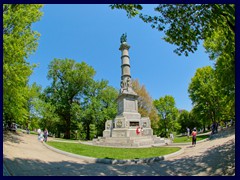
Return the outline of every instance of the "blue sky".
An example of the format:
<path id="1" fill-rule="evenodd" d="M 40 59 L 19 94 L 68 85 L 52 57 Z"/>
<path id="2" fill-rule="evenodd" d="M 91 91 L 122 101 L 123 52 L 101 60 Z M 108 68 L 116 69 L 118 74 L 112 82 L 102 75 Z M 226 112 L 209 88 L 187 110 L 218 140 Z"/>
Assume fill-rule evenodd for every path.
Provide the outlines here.
<path id="1" fill-rule="evenodd" d="M 145 85 L 148 92 L 153 99 L 158 99 L 166 95 L 172 95 L 175 99 L 177 109 L 181 109 L 192 110 L 192 105 L 187 90 L 190 82 L 197 69 L 209 65 L 213 66 L 214 62 L 209 60 L 208 56 L 201 45 L 195 53 L 188 56 L 179 56 L 172 51 L 177 47 L 169 44 L 163 40 L 164 34 L 151 28 L 150 25 L 145 23 L 138 18 L 128 19 L 124 10 L 113 10 L 107 5 L 85 5 L 81 4 L 77 5 L 67 5 L 47 4 L 42 10 L 44 14 L 40 21 L 33 24 L 32 28 L 41 34 L 37 51 L 27 60 L 31 63 L 35 63 L 39 64 L 30 78 L 30 84 L 35 82 L 44 88 L 52 83 L 47 78 L 48 66 L 54 58 L 58 58 L 63 59 L 68 58 L 80 62 L 84 61 L 95 69 L 96 73 L 95 79 L 98 80 L 104 79 L 109 81 L 109 85 L 120 89 L 121 67 L 120 37 L 123 33 L 127 32 L 127 42 L 131 47 L 129 51 L 131 68 L 131 74 L 133 79 L 138 79 L 141 85 Z M 157 5 L 144 5 L 144 13 L 149 14 L 155 13 L 151 10 Z"/>

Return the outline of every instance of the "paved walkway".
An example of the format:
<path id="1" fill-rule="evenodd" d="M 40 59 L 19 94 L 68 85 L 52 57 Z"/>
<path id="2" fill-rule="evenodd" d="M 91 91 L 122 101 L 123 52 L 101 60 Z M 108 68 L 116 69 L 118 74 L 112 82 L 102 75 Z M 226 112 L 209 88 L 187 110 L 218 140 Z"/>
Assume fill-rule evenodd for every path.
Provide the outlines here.
<path id="1" fill-rule="evenodd" d="M 230 129 L 224 133 L 220 133 L 209 140 L 209 141 L 198 143 L 195 148 L 190 145 L 182 146 L 184 153 L 174 157 L 169 157 L 163 161 L 148 163 L 127 165 L 121 164 L 116 165 L 97 163 L 90 163 L 81 159 L 71 157 L 57 153 L 45 147 L 42 143 L 37 141 L 37 135 L 20 134 L 4 133 L 3 152 L 4 163 L 3 172 L 4 176 L 10 175 L 17 176 L 43 176 L 47 175 L 60 176 L 169 176 L 171 175 L 176 176 L 201 175 L 205 176 L 212 175 L 235 175 L 235 129 Z"/>

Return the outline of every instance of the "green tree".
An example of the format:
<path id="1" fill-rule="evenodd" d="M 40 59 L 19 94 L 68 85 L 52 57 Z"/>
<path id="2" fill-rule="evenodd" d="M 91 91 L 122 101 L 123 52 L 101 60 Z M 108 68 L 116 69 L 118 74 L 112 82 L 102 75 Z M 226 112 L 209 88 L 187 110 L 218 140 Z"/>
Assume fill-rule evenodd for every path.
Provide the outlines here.
<path id="1" fill-rule="evenodd" d="M 203 129 L 204 133 L 206 130 L 206 128 L 211 126 L 212 122 L 210 118 L 205 114 L 205 111 L 204 111 L 200 108 L 198 106 L 194 106 L 192 110 L 190 111 L 189 116 L 189 120 L 193 120 L 193 123 L 189 123 L 191 124 L 191 128 L 197 127 L 198 128 Z"/>
<path id="2" fill-rule="evenodd" d="M 212 37 L 205 40 L 204 45 L 207 51 L 210 55 L 210 59 L 215 60 L 216 60 L 215 69 L 215 76 L 218 82 L 217 87 L 218 85 L 219 92 L 222 94 L 227 95 L 226 102 L 226 103 L 231 104 L 233 110 L 234 110 L 235 104 L 235 36 L 232 35 L 227 32 L 224 29 L 220 28 L 218 30 L 213 33 Z"/>
<path id="3" fill-rule="evenodd" d="M 190 121 L 189 127 L 192 131 L 194 129 L 192 128 L 197 128 L 197 130 L 199 130 L 203 128 L 203 119 L 200 118 L 202 117 L 197 114 L 193 112 L 195 111 L 191 110 L 189 113 L 189 123 Z"/>
<path id="4" fill-rule="evenodd" d="M 224 115 L 228 114 L 229 107 L 226 103 L 226 95 L 225 95 L 221 93 L 221 89 L 218 88 L 218 83 L 215 72 L 210 66 L 208 66 L 201 68 L 197 69 L 196 73 L 192 79 L 188 89 L 190 99 L 192 100 L 194 107 L 194 114 L 198 114 L 202 119 L 206 119 L 211 122 L 219 122 L 223 119 Z M 205 120 L 204 124 L 208 121 Z"/>
<path id="5" fill-rule="evenodd" d="M 154 10 L 159 14 L 155 16 L 145 15 L 139 12 L 143 9 L 143 6 L 136 4 L 135 5 L 131 4 L 115 4 L 109 6 L 113 9 L 125 9 L 129 18 L 133 17 L 137 15 L 145 22 L 151 24 L 151 27 L 160 31 L 164 31 L 166 36 L 164 40 L 179 47 L 174 51 L 179 55 L 183 53 L 186 55 L 190 52 L 196 51 L 199 44 L 200 40 L 205 40 L 211 37 L 215 31 L 221 28 L 225 30 L 226 34 L 234 37 L 235 33 L 235 4 L 159 4 Z"/>
<path id="6" fill-rule="evenodd" d="M 77 138 L 78 134 L 80 139 L 92 139 L 96 135 L 102 135 L 102 131 L 104 130 L 104 125 L 106 120 L 114 118 L 117 112 L 116 102 L 117 92 L 114 88 L 108 86 L 108 82 L 103 80 L 95 82 L 93 78 L 95 73 L 94 69 L 86 64 L 85 62 L 77 63 L 73 60 L 69 59 L 54 59 L 49 66 L 48 78 L 53 80 L 51 86 L 46 88 L 43 94 L 44 100 L 48 104 L 54 107 L 51 112 L 55 112 L 51 115 L 58 114 L 56 119 L 54 115 L 52 121 L 57 130 L 57 136 L 60 136 L 60 132 L 65 132 L 65 138 Z M 41 122 L 45 122 L 43 118 Z"/>
<path id="7" fill-rule="evenodd" d="M 167 96 L 161 97 L 157 100 L 153 100 L 155 101 L 153 103 L 156 108 L 160 119 L 159 122 L 159 132 L 160 136 L 168 137 L 171 131 L 172 133 L 175 129 L 176 117 L 177 119 L 178 112 L 177 108 L 175 106 L 175 101 L 173 97 L 169 95 L 165 95 Z"/>
<path id="8" fill-rule="evenodd" d="M 56 108 L 56 112 L 58 115 L 62 123 L 61 126 L 63 128 L 59 128 L 59 130 L 65 130 L 65 138 L 70 138 L 70 134 L 71 124 L 73 117 L 71 112 L 74 104 L 76 101 L 80 101 L 85 89 L 93 79 L 95 72 L 93 68 L 89 66 L 84 62 L 80 63 L 76 63 L 74 60 L 68 59 L 55 59 L 49 64 L 48 79 L 52 80 L 51 86 L 45 89 L 45 100 L 46 102 L 50 101 L 52 105 Z"/>
<path id="9" fill-rule="evenodd" d="M 113 4 L 115 5 L 110 5 L 111 9 L 115 9 L 115 8 L 119 9 L 123 9 L 126 10 L 127 14 L 128 17 L 130 18 L 136 16 L 138 13 L 139 15 L 139 10 L 142 10 L 142 6 L 139 4 Z"/>
<path id="10" fill-rule="evenodd" d="M 44 95 L 42 93 L 39 97 L 34 99 L 32 104 L 34 105 L 31 119 L 34 119 L 30 122 L 35 122 L 37 127 L 34 128 L 41 128 L 43 131 L 45 128 L 49 129 L 47 130 L 53 134 L 59 133 L 58 132 L 58 127 L 61 122 L 60 123 L 60 118 L 56 112 L 56 109 L 54 105 L 50 102 L 46 102 L 44 99 Z"/>
<path id="11" fill-rule="evenodd" d="M 118 96 L 118 91 L 114 88 L 110 86 L 105 86 L 107 87 L 103 88 L 99 96 L 100 104 L 101 104 L 101 108 L 100 108 L 102 116 L 102 120 L 99 120 L 96 125 L 97 127 L 97 134 L 98 136 L 102 136 L 103 132 L 104 129 L 105 131 L 105 124 L 106 120 L 110 120 L 115 118 L 117 114 L 117 102 L 116 100 Z"/>
<path id="12" fill-rule="evenodd" d="M 32 72 L 34 66 L 29 64 L 26 60 L 29 56 L 31 54 L 36 50 L 38 45 L 37 42 L 39 38 L 39 33 L 30 29 L 33 22 L 39 21 L 42 14 L 41 10 L 42 5 L 26 4 L 3 4 L 3 83 L 3 122 L 8 123 L 14 121 L 20 124 L 26 122 L 29 117 L 28 100 L 28 91 L 30 90 L 28 86 L 28 79 Z"/>
<path id="13" fill-rule="evenodd" d="M 187 132 L 187 127 L 191 130 L 195 129 L 193 128 L 201 129 L 202 127 L 202 120 L 200 115 L 199 117 L 199 114 L 193 112 L 193 110 L 192 110 L 189 112 L 185 110 L 183 110 L 179 115 L 177 119 L 178 122 L 180 126 L 179 130 L 178 128 L 178 133 L 183 133 Z"/>
<path id="14" fill-rule="evenodd" d="M 28 114 L 28 118 L 24 119 L 24 121 L 22 123 L 23 126 L 30 129 L 31 130 L 38 128 L 37 118 L 35 117 L 34 110 L 35 110 L 34 105 L 35 100 L 40 96 L 41 86 L 39 86 L 35 83 L 31 84 L 33 85 L 28 85 L 28 91 L 26 92 L 26 96 L 28 100 L 27 103 L 27 107 L 26 107 Z"/>
<path id="15" fill-rule="evenodd" d="M 188 130 L 186 130 L 187 127 L 190 128 L 190 123 L 189 112 L 187 110 L 183 110 L 179 115 L 177 119 L 177 120 L 181 127 L 178 132 L 179 133 L 184 133 Z"/>
<path id="16" fill-rule="evenodd" d="M 102 133 L 105 128 L 105 121 L 111 119 L 112 119 L 116 116 L 117 112 L 117 103 L 116 105 L 117 92 L 114 88 L 107 86 L 108 82 L 103 80 L 101 81 L 92 81 L 86 89 L 83 100 L 83 103 L 81 103 L 82 110 L 81 121 L 86 133 L 86 139 L 88 140 L 93 138 L 91 130 L 91 126 L 94 131 L 95 131 L 96 135 L 102 135 Z"/>

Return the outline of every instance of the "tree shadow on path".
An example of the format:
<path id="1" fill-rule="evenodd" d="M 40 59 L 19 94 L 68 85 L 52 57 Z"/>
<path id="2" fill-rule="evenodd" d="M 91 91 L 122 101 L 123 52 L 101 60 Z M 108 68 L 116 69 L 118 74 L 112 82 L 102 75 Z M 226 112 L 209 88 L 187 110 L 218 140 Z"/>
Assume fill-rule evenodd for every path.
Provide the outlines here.
<path id="1" fill-rule="evenodd" d="M 150 165 L 155 170 L 164 175 L 172 175 L 176 176 L 181 175 L 187 176 L 194 175 L 208 175 L 212 176 L 221 175 L 235 175 L 235 140 L 229 140 L 228 142 L 221 146 L 216 146 L 211 148 L 202 154 L 202 155 L 190 157 L 187 156 L 180 159 L 163 161 L 158 163 L 154 163 Z M 193 146 L 193 150 L 194 152 L 194 148 Z"/>
<path id="2" fill-rule="evenodd" d="M 14 143 L 25 143 L 23 142 L 25 141 L 21 140 L 21 136 L 22 138 L 23 136 L 24 135 L 18 132 L 4 131 L 3 134 L 3 142 L 7 142 L 8 141 Z"/>

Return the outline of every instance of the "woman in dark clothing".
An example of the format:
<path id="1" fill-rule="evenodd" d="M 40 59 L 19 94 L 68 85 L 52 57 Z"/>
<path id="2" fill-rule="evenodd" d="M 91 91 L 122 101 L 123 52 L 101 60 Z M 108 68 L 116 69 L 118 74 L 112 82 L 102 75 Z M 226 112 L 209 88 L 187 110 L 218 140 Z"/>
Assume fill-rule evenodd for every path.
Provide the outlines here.
<path id="1" fill-rule="evenodd" d="M 47 142 L 48 132 L 46 128 L 44 131 L 44 141 Z"/>

